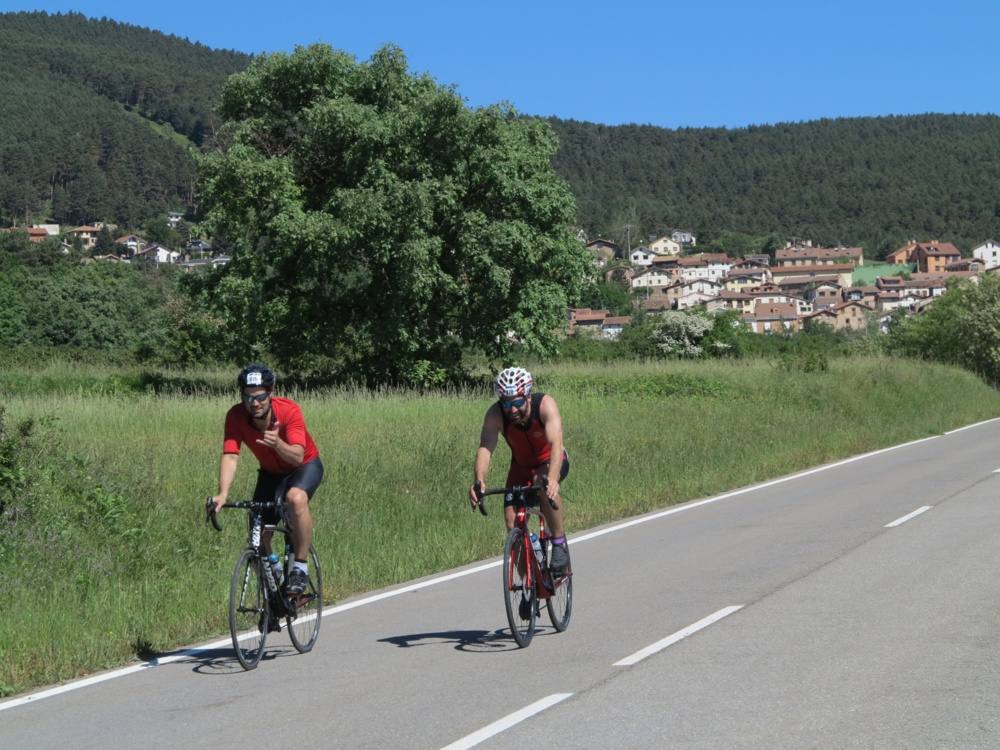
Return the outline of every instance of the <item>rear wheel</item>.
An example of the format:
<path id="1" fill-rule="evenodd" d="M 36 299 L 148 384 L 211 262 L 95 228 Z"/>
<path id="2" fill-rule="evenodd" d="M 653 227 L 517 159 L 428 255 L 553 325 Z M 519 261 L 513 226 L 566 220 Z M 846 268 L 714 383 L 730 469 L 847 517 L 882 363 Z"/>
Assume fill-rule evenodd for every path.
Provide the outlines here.
<path id="1" fill-rule="evenodd" d="M 232 575 L 229 606 L 229 624 L 234 648 L 240 664 L 247 670 L 253 670 L 257 665 L 263 652 L 271 616 L 265 588 L 262 581 L 260 557 L 253 550 L 243 550 Z"/>
<path id="2" fill-rule="evenodd" d="M 286 618 L 287 627 L 293 646 L 301 653 L 306 653 L 312 649 L 317 639 L 320 628 L 323 604 L 321 571 L 318 558 L 314 547 L 310 546 L 309 559 L 309 585 L 304 592 L 294 599 L 296 616 Z"/>
<path id="3" fill-rule="evenodd" d="M 503 588 L 507 618 L 515 641 L 521 648 L 529 645 L 534 635 L 536 623 L 536 596 L 533 582 L 529 581 L 531 574 L 524 535 L 521 529 L 515 528 L 510 530 L 505 544 L 503 566 Z"/>
<path id="4" fill-rule="evenodd" d="M 560 632 L 565 631 L 569 624 L 572 612 L 572 591 L 573 579 L 571 574 L 553 578 L 554 591 L 547 601 L 547 606 L 550 620 L 554 628 Z"/>

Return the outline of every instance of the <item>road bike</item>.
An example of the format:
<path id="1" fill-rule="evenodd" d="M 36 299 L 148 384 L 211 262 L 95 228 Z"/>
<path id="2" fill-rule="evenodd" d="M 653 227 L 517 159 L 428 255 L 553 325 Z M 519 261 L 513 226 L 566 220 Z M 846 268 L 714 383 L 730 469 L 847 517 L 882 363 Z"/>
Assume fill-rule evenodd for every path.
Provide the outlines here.
<path id="1" fill-rule="evenodd" d="M 569 626 L 572 610 L 572 572 L 570 567 L 556 573 L 548 568 L 548 554 L 551 543 L 545 527 L 544 517 L 538 507 L 545 485 L 524 485 L 477 491 L 478 505 L 481 513 L 486 517 L 485 496 L 504 494 L 505 503 L 512 505 L 515 513 L 514 526 L 509 530 L 504 547 L 502 577 L 502 586 L 507 617 L 514 640 L 521 648 L 529 645 L 535 633 L 541 602 L 545 601 L 551 623 L 556 631 L 562 632 Z M 537 540 L 532 539 L 531 526 L 533 517 L 538 520 Z M 534 547 L 534 541 L 540 545 L 537 554 Z M 558 508 L 554 502 L 546 498 L 553 508 Z"/>
<path id="2" fill-rule="evenodd" d="M 223 504 L 224 509 L 248 510 L 248 543 L 239 556 L 231 578 L 229 605 L 229 624 L 233 645 L 240 664 L 247 670 L 254 669 L 260 661 L 268 633 L 280 631 L 282 617 L 292 643 L 298 652 L 305 653 L 312 649 L 318 637 L 323 606 L 321 570 L 315 548 L 311 544 L 309 552 L 309 587 L 300 594 L 289 594 L 285 588 L 294 554 L 290 530 L 284 520 L 283 503 L 275 501 L 265 502 L 243 501 Z M 269 559 L 269 554 L 261 542 L 265 530 L 281 535 L 284 541 L 284 553 L 281 557 L 280 580 L 276 580 L 276 573 Z M 210 496 L 206 503 L 206 520 L 218 531 L 223 530 L 215 512 L 213 500 Z M 273 510 L 281 521 L 275 524 L 265 523 L 265 513 Z"/>

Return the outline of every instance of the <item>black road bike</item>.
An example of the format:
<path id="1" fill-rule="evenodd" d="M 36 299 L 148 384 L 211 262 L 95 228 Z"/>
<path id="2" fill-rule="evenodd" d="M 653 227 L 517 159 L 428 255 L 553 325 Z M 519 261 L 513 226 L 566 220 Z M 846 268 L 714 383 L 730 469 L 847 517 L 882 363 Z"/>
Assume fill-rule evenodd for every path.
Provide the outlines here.
<path id="1" fill-rule="evenodd" d="M 323 607 L 321 570 L 315 547 L 309 546 L 309 587 L 300 594 L 289 594 L 285 588 L 294 554 L 290 530 L 284 520 L 276 524 L 264 523 L 265 511 L 276 510 L 278 518 L 285 519 L 281 502 L 242 501 L 223 505 L 224 509 L 248 510 L 248 534 L 247 545 L 239 556 L 231 578 L 229 605 L 229 624 L 233 645 L 240 664 L 247 670 L 255 669 L 261 658 L 268 633 L 280 631 L 282 618 L 294 648 L 301 653 L 311 651 L 318 637 Z M 279 535 L 284 539 L 284 553 L 281 558 L 280 580 L 276 580 L 276 573 L 268 559 L 269 554 L 262 544 L 262 536 L 265 531 L 272 531 L 272 545 Z M 217 531 L 222 531 L 210 496 L 206 504 L 206 523 L 210 522 Z"/>

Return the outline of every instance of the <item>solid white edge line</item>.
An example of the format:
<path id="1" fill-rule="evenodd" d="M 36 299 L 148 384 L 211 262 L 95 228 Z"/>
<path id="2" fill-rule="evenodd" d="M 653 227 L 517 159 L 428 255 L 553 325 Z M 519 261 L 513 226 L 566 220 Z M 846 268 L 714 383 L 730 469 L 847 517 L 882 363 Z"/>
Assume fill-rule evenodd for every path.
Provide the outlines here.
<path id="1" fill-rule="evenodd" d="M 615 662 L 613 666 L 630 666 L 680 641 L 743 608 L 744 605 L 733 605 L 724 608 L 644 648 L 625 658 Z"/>
<path id="2" fill-rule="evenodd" d="M 549 696 L 496 721 L 487 726 L 460 739 L 446 746 L 441 750 L 465 750 L 472 747 L 542 711 L 572 696 L 572 693 L 558 693 Z"/>
<path id="3" fill-rule="evenodd" d="M 922 506 L 914 511 L 895 520 L 885 525 L 885 528 L 891 528 L 896 527 L 929 510 L 933 507 L 931 506 Z"/>
<path id="4" fill-rule="evenodd" d="M 569 543 L 572 544 L 581 542 L 636 525 L 686 511 L 733 497 L 774 486 L 888 452 L 940 438 L 940 434 L 862 454 L 832 463 L 726 493 L 699 501 L 691 502 L 637 518 L 599 530 L 574 537 Z"/>
<path id="5" fill-rule="evenodd" d="M 773 486 L 888 452 L 940 438 L 941 434 L 928 437 L 873 451 L 801 472 L 698 501 L 688 503 L 575 537 L 567 543 L 575 544 L 633 526 L 737 496 Z M 112 679 L 200 654 L 223 646 L 232 641 L 228 638 L 201 646 L 191 648 L 160 658 L 64 684 L 0 703 L 0 711 Z M 501 560 L 488 563 L 377 594 L 344 604 L 324 609 L 323 616 L 331 615 L 500 566 Z M 944 434 L 950 434 L 998 420 L 996 418 L 953 430 Z"/>
<path id="6" fill-rule="evenodd" d="M 950 435 L 970 429 L 996 421 L 1000 418 L 993 418 L 969 425 L 968 425 L 945 432 L 944 435 Z"/>

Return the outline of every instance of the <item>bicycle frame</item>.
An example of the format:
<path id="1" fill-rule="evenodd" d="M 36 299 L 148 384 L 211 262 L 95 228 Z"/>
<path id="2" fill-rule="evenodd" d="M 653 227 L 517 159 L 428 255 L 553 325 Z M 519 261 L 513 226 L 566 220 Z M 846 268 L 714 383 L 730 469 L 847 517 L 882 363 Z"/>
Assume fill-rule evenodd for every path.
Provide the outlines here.
<path id="1" fill-rule="evenodd" d="M 526 584 L 536 588 L 537 596 L 541 599 L 546 599 L 552 596 L 557 584 L 547 567 L 547 555 L 549 544 L 549 538 L 545 525 L 545 519 L 538 505 L 546 501 L 556 505 L 543 496 L 538 503 L 528 499 L 531 495 L 540 493 L 544 489 L 544 485 L 521 485 L 508 488 L 486 489 L 480 495 L 480 510 L 483 515 L 487 515 L 483 501 L 486 496 L 496 494 L 504 494 L 505 503 L 510 503 L 515 510 L 514 527 L 522 530 L 522 540 L 525 547 L 525 559 L 531 562 L 526 574 Z M 538 559 L 530 539 L 530 516 L 537 516 L 539 524 L 538 538 L 542 552 L 542 560 Z"/>

